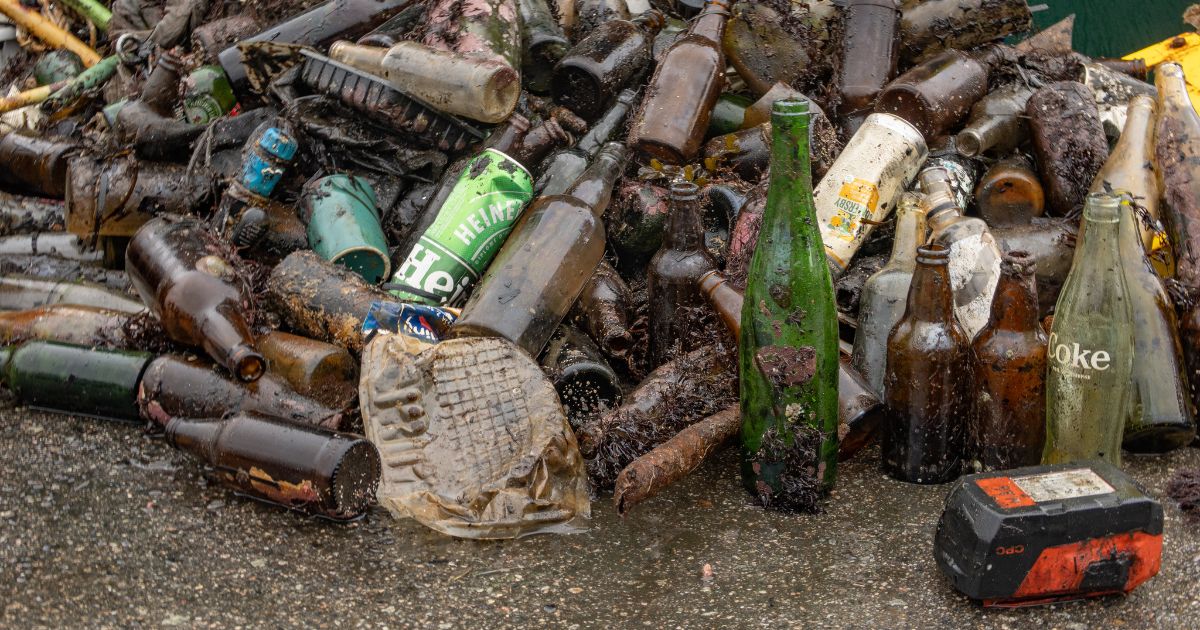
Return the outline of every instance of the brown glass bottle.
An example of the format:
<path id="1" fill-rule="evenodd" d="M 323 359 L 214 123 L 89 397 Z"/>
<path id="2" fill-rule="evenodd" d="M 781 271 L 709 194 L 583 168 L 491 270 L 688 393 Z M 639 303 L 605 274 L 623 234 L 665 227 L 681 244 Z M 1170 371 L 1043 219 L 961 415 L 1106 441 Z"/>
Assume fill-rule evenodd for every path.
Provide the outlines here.
<path id="1" fill-rule="evenodd" d="M 609 143 L 602 148 L 595 161 L 564 195 L 549 196 L 538 198 L 520 218 L 465 306 L 459 319 L 449 332 L 449 337 L 491 336 L 507 339 L 537 357 L 587 283 L 603 256 L 605 241 L 602 217 L 610 199 L 613 186 L 624 164 L 625 147 L 618 143 Z"/>
<path id="2" fill-rule="evenodd" d="M 575 0 L 577 20 L 574 30 L 576 36 L 585 35 L 601 25 L 614 20 L 627 20 L 631 17 L 628 8 L 623 0 Z"/>
<path id="3" fill-rule="evenodd" d="M 697 325 L 697 308 L 706 302 L 697 285 L 701 276 L 717 266 L 704 245 L 704 229 L 701 218 L 698 186 L 690 182 L 675 182 L 671 188 L 671 209 L 662 246 L 652 259 L 647 271 L 649 318 L 649 357 L 652 365 L 659 365 L 667 361 L 674 353 L 676 346 L 682 344 L 683 353 L 694 349 L 688 345 L 689 332 Z"/>
<path id="4" fill-rule="evenodd" d="M 956 319 L 949 270 L 949 250 L 936 245 L 918 249 L 917 265 L 909 291 L 906 312 L 889 337 L 885 385 L 888 419 L 884 428 L 882 444 L 882 470 L 900 481 L 928 484 L 945 483 L 961 475 L 967 439 L 967 427 L 972 407 L 972 368 L 970 339 Z"/>
<path id="5" fill-rule="evenodd" d="M 757 181 L 767 169 L 770 161 L 771 135 L 770 122 L 760 125 L 713 138 L 705 144 L 703 151 L 706 169 L 713 171 L 722 167 L 729 169 L 745 182 Z"/>
<path id="6" fill-rule="evenodd" d="M 273 269 L 267 281 L 267 297 L 274 309 L 292 329 L 314 338 L 329 339 L 359 354 L 364 344 L 361 328 L 372 302 L 393 301 L 392 295 L 367 284 L 362 277 L 345 267 L 331 263 L 308 249 L 291 253 Z"/>
<path id="7" fill-rule="evenodd" d="M 839 426 L 839 462 L 848 459 L 870 443 L 875 434 L 885 420 L 884 406 L 863 377 L 851 364 L 850 358 L 842 354 L 839 358 L 838 383 Z M 715 270 L 707 273 L 700 279 L 699 287 L 735 338 L 740 337 L 740 325 L 744 296 L 739 290 L 729 284 L 720 272 Z"/>
<path id="8" fill-rule="evenodd" d="M 904 119 L 919 129 L 928 142 L 950 131 L 987 92 L 989 70 L 987 66 L 970 55 L 959 50 L 946 50 L 907 71 L 887 85 L 879 95 L 875 111 L 892 114 Z"/>
<path id="9" fill-rule="evenodd" d="M 194 360 L 174 355 L 164 355 L 153 359 L 142 375 L 138 388 L 137 402 L 143 419 L 165 423 L 170 417 L 204 418 L 221 418 L 233 413 L 250 412 L 261 413 L 293 422 L 336 429 L 341 422 L 345 407 L 334 409 L 296 392 L 278 375 L 271 373 L 252 383 L 242 383 L 226 377 L 216 366 L 205 360 Z"/>
<path id="10" fill-rule="evenodd" d="M 57 141 L 13 131 L 0 135 L 0 184 L 14 187 L 19 191 L 47 197 L 63 198 L 66 190 L 66 173 L 69 161 L 72 157 L 80 152 L 78 145 L 69 142 Z"/>
<path id="11" fill-rule="evenodd" d="M 248 301 L 232 267 L 216 253 L 219 249 L 204 226 L 196 220 L 160 216 L 144 225 L 131 241 L 126 253 L 126 269 L 134 286 L 143 300 L 162 323 L 168 335 L 177 342 L 201 347 L 216 361 L 245 382 L 259 379 L 266 368 L 265 359 L 254 349 L 254 339 L 243 316 Z"/>
<path id="12" fill-rule="evenodd" d="M 1176 63 L 1164 63 L 1156 67 L 1155 75 L 1158 92 L 1158 110 L 1156 124 L 1155 162 L 1163 195 L 1163 213 L 1169 226 L 1177 262 L 1176 277 L 1186 287 L 1194 291 L 1200 288 L 1200 165 L 1196 164 L 1195 157 L 1200 154 L 1200 117 L 1190 100 L 1187 81 L 1181 66 Z M 1193 374 L 1194 389 L 1200 399 L 1200 382 Z"/>
<path id="13" fill-rule="evenodd" d="M 898 0 L 849 0 L 842 3 L 845 28 L 842 60 L 838 82 L 841 100 L 838 110 L 839 117 L 861 121 L 872 111 L 877 94 L 892 78 L 896 71 L 900 44 L 899 33 L 900 6 Z"/>
<path id="14" fill-rule="evenodd" d="M 623 357 L 627 355 L 633 344 L 632 336 L 629 330 L 632 305 L 632 294 L 628 286 L 612 266 L 602 261 L 576 301 L 567 319 L 585 332 L 595 341 L 605 355 Z"/>
<path id="15" fill-rule="evenodd" d="M 996 163 L 981 177 L 975 191 L 975 202 L 979 216 L 993 227 L 1005 227 L 1029 224 L 1032 219 L 1044 215 L 1045 194 L 1038 176 L 1032 169 L 1028 160 L 1020 155 Z"/>
<path id="16" fill-rule="evenodd" d="M 1045 438 L 1045 388 L 1047 337 L 1039 319 L 1035 276 L 1036 264 L 1026 252 L 1011 252 L 1005 256 L 1001 266 L 1001 276 L 992 306 L 990 320 L 973 342 L 976 397 L 972 422 L 972 451 L 984 471 L 1000 470 L 1040 464 Z"/>
<path id="17" fill-rule="evenodd" d="M 360 437 L 297 424 L 259 414 L 241 413 L 222 420 L 171 418 L 165 423 L 166 441 L 176 448 L 189 453 L 215 468 L 217 476 L 224 484 L 247 496 L 286 507 L 339 520 L 353 519 L 363 514 L 374 502 L 381 472 L 380 457 L 374 445 Z"/>
<path id="18" fill-rule="evenodd" d="M 621 397 L 620 381 L 595 344 L 588 336 L 568 325 L 563 325 L 547 344 L 546 350 L 539 362 L 547 376 L 553 383 L 569 419 L 573 426 L 578 426 L 590 416 L 619 404 Z"/>
<path id="19" fill-rule="evenodd" d="M 630 79 L 649 63 L 652 41 L 665 22 L 665 17 L 658 11 L 652 10 L 632 20 L 612 20 L 597 27 L 569 51 L 555 67 L 553 77 L 554 100 L 587 120 L 593 120 L 602 112 Z"/>
<path id="20" fill-rule="evenodd" d="M 709 0 L 687 36 L 679 40 L 665 53 L 649 83 L 640 110 L 633 119 L 628 141 L 632 150 L 643 160 L 656 159 L 665 164 L 681 165 L 688 163 L 698 154 L 715 103 L 720 94 L 726 65 L 721 43 L 729 11 L 726 0 Z"/>
<path id="21" fill-rule="evenodd" d="M 280 331 L 272 331 L 257 338 L 256 346 L 266 359 L 269 372 L 286 380 L 295 391 L 336 409 L 347 408 L 357 396 L 358 374 L 358 363 L 344 347 L 322 341 Z"/>

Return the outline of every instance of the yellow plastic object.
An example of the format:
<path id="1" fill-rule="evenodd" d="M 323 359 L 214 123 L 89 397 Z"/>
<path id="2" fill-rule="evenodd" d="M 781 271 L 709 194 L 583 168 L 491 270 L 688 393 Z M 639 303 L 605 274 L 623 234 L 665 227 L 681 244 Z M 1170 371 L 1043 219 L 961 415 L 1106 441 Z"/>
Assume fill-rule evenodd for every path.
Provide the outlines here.
<path id="1" fill-rule="evenodd" d="M 22 27 L 50 46 L 68 50 L 78 55 L 86 67 L 90 67 L 96 64 L 102 58 L 96 51 L 70 33 L 51 22 L 38 13 L 26 9 L 16 0 L 0 0 L 0 12 L 7 16 L 12 22 Z"/>
<path id="2" fill-rule="evenodd" d="M 1175 62 L 1182 65 L 1187 81 L 1188 91 L 1194 107 L 1200 110 L 1200 34 L 1194 33 L 1184 33 L 1125 56 L 1125 60 L 1143 59 L 1148 67 L 1153 67 L 1164 62 Z"/>

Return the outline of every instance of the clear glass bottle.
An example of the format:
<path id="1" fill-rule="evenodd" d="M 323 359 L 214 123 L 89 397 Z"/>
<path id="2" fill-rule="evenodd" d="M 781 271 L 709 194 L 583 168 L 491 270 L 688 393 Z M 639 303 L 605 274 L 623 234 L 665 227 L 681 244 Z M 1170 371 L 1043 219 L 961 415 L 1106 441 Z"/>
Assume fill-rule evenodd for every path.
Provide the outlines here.
<path id="1" fill-rule="evenodd" d="M 917 248 L 926 240 L 926 210 L 923 198 L 918 194 L 906 193 L 902 197 L 896 212 L 896 228 L 891 257 L 883 269 L 870 277 L 863 286 L 852 357 L 854 366 L 867 381 L 877 395 L 883 396 L 887 359 L 887 341 L 892 329 L 904 314 L 910 285 L 916 265 Z"/>
<path id="2" fill-rule="evenodd" d="M 1118 467 L 1121 462 L 1121 443 L 1131 389 L 1130 382 L 1134 346 L 1133 325 L 1129 294 L 1121 262 L 1118 239 L 1119 199 L 1108 194 L 1091 194 L 1088 198 L 1084 213 L 1086 233 L 1077 246 L 1073 267 L 1058 300 L 1049 341 L 1046 396 L 1047 412 L 1047 436 L 1042 463 L 1051 464 L 1102 458 Z"/>

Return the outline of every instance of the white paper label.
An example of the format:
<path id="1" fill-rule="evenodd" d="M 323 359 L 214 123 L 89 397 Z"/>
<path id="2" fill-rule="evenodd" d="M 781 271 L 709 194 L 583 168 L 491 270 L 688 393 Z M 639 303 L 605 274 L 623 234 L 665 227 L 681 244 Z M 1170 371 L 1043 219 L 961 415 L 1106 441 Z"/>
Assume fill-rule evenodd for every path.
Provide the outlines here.
<path id="1" fill-rule="evenodd" d="M 1103 479 L 1090 469 L 1075 469 L 1060 472 L 1013 478 L 1013 482 L 1037 503 L 1112 493 L 1114 489 Z"/>

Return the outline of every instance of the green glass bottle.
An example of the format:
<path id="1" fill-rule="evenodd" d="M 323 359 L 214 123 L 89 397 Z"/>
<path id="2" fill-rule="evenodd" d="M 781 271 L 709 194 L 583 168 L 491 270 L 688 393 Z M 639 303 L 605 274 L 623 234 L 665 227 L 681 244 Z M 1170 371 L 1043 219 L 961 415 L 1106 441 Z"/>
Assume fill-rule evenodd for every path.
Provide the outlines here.
<path id="1" fill-rule="evenodd" d="M 1076 249 L 1073 266 L 1058 300 L 1049 341 L 1047 380 L 1047 435 L 1042 463 L 1051 464 L 1100 458 L 1120 467 L 1122 435 L 1129 397 L 1134 341 L 1130 298 L 1118 248 L 1119 202 L 1116 196 L 1101 193 L 1089 195 L 1084 212 L 1085 232 Z"/>
<path id="2" fill-rule="evenodd" d="M 1119 245 L 1122 267 L 1130 299 L 1135 357 L 1131 370 L 1131 388 L 1123 440 L 1124 449 L 1136 453 L 1163 453 L 1189 444 L 1195 435 L 1190 396 L 1173 302 L 1147 256 L 1135 204 L 1140 204 L 1123 191 L 1117 191 L 1122 195 L 1119 229 Z"/>
<path id="3" fill-rule="evenodd" d="M 825 492 L 833 487 L 838 447 L 838 331 L 833 287 L 813 203 L 809 142 L 809 102 L 805 100 L 779 100 L 773 104 L 771 175 L 761 231 L 750 267 L 743 308 L 740 341 L 740 367 L 744 485 L 766 506 L 784 508 L 805 506 L 806 497 L 792 496 L 814 469 Z M 818 461 L 802 461 L 803 450 L 819 439 Z"/>

